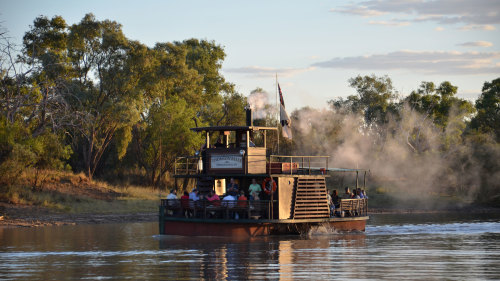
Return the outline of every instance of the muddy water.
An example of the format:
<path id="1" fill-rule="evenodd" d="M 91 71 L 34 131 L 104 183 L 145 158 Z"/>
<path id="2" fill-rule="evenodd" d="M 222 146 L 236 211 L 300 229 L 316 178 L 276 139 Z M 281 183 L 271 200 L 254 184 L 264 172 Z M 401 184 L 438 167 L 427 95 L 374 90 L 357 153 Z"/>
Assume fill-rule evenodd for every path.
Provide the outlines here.
<path id="1" fill-rule="evenodd" d="M 372 215 L 365 234 L 336 234 L 322 228 L 307 236 L 269 237 L 245 240 L 209 237 L 192 238 L 169 236 L 158 236 L 157 223 L 138 223 L 62 226 L 34 228 L 0 229 L 0 280 L 14 280 L 116 279 L 147 280 L 162 279 L 181 280 L 204 279 L 232 280 L 251 279 L 313 280 L 352 279 L 365 280 L 382 279 L 386 280 L 419 279 L 475 280 L 500 279 L 500 214 L 480 215 Z"/>

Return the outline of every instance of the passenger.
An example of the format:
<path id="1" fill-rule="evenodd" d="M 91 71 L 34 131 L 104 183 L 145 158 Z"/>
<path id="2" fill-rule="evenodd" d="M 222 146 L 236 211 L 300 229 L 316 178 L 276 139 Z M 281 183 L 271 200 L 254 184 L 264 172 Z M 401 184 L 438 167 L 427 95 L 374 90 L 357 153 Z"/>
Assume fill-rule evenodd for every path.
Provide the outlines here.
<path id="1" fill-rule="evenodd" d="M 333 210 L 334 215 L 338 215 L 335 210 L 340 208 L 340 197 L 338 195 L 337 190 L 333 190 L 332 193 L 331 198 L 332 196 Z"/>
<path id="2" fill-rule="evenodd" d="M 171 189 L 170 193 L 168 194 L 166 198 L 167 200 L 167 207 L 168 205 L 167 211 L 168 215 L 173 215 L 177 212 L 175 211 L 178 207 L 178 201 L 176 200 L 177 198 L 176 191 L 175 189 Z"/>
<path id="3" fill-rule="evenodd" d="M 345 187 L 345 192 L 342 197 L 342 199 L 350 199 L 352 198 L 352 194 L 350 192 L 349 187 Z"/>
<path id="4" fill-rule="evenodd" d="M 249 143 L 249 147 L 256 147 L 255 143 L 253 142 L 253 138 L 250 138 Z"/>
<path id="5" fill-rule="evenodd" d="M 248 200 L 246 196 L 245 197 L 245 193 L 242 189 L 240 192 L 240 196 L 238 198 L 238 206 L 243 207 L 249 206 L 248 205 Z"/>
<path id="6" fill-rule="evenodd" d="M 356 189 L 354 190 L 353 191 L 353 197 L 351 198 L 356 199 L 360 199 L 359 193 L 361 192 L 357 189 Z"/>
<path id="7" fill-rule="evenodd" d="M 200 199 L 198 195 L 198 192 L 196 188 L 194 188 L 191 192 L 190 194 L 189 192 L 189 200 L 196 201 Z"/>
<path id="8" fill-rule="evenodd" d="M 222 138 L 220 135 L 215 145 L 215 148 L 225 148 L 225 145 L 223 143 Z"/>
<path id="9" fill-rule="evenodd" d="M 368 195 L 367 197 L 366 192 L 365 190 L 361 190 L 362 194 L 365 199 L 368 199 Z"/>
<path id="10" fill-rule="evenodd" d="M 176 199 L 177 199 L 177 193 L 175 189 L 171 189 L 170 194 L 165 198 L 169 200 Z"/>
<path id="11" fill-rule="evenodd" d="M 191 215 L 190 209 L 191 209 L 189 205 L 189 193 L 186 191 L 185 190 L 183 196 L 181 196 L 180 200 L 182 209 L 184 214 L 186 217 L 190 217 Z"/>
<path id="12" fill-rule="evenodd" d="M 335 208 L 339 208 L 338 207 L 340 204 L 339 199 L 340 201 L 340 196 L 339 198 L 337 190 L 333 190 L 332 193 L 331 198 L 332 196 L 332 201 L 335 206 Z"/>
<path id="13" fill-rule="evenodd" d="M 208 197 L 205 199 L 210 202 L 215 206 L 220 206 L 220 197 L 212 190 L 211 190 Z"/>
<path id="14" fill-rule="evenodd" d="M 249 186 L 250 200 L 254 200 L 253 195 L 251 194 L 256 194 L 258 197 L 262 190 L 261 186 L 257 183 L 255 178 L 252 179 L 252 184 Z"/>
<path id="15" fill-rule="evenodd" d="M 183 200 L 189 200 L 189 193 L 186 191 L 184 191 L 184 192 L 180 199 Z"/>
<path id="16" fill-rule="evenodd" d="M 230 182 L 227 186 L 226 191 L 227 189 L 227 194 L 230 195 L 234 196 L 238 196 L 239 191 L 238 190 L 238 184 L 236 184 L 234 178 L 232 178 L 231 177 Z"/>
<path id="17" fill-rule="evenodd" d="M 235 197 L 231 195 L 226 195 L 222 200 L 224 204 L 223 204 L 224 206 L 233 207 L 235 206 L 235 201 L 237 200 L 236 197 Z"/>
<path id="18" fill-rule="evenodd" d="M 357 189 L 357 194 L 361 200 L 362 199 L 365 198 L 360 188 Z"/>
<path id="19" fill-rule="evenodd" d="M 331 195 L 327 192 L 327 197 L 328 205 L 330 212 L 330 217 L 332 217 L 334 213 L 334 207 Z"/>
<path id="20" fill-rule="evenodd" d="M 260 200 L 260 198 L 258 194 L 254 192 L 252 192 L 252 194 L 250 196 L 251 199 L 249 200 L 256 201 Z"/>

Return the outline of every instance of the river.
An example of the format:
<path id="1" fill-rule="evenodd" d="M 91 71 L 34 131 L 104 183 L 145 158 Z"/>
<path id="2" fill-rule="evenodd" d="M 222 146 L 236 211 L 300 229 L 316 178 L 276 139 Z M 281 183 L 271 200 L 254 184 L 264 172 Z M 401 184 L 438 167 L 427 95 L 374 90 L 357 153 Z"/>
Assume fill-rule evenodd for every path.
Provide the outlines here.
<path id="1" fill-rule="evenodd" d="M 306 236 L 289 236 L 269 237 L 241 240 L 212 237 L 182 237 L 158 235 L 158 223 L 135 223 L 59 226 L 35 228 L 0 228 L 0 280 L 58 280 L 77 279 L 100 280 L 110 279 L 123 280 L 196 280 L 200 279 L 219 280 L 264 279 L 297 280 L 371 280 L 375 279 L 394 280 L 477 280 L 500 279 L 500 214 L 478 215 L 452 214 L 434 214 L 390 215 L 376 214 L 371 216 L 365 233 L 347 234 L 337 234 L 320 228 Z"/>

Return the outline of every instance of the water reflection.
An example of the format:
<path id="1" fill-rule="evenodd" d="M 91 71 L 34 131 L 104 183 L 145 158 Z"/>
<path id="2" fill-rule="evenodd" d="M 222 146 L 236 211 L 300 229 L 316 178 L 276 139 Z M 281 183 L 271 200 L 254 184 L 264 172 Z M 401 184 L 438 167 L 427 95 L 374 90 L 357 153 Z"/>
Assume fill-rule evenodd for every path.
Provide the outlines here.
<path id="1" fill-rule="evenodd" d="M 50 280 L 73 279 L 172 279 L 177 280 L 200 279 L 204 280 L 265 279 L 285 280 L 384 279 L 497 279 L 500 275 L 500 215 L 485 217 L 446 218 L 427 216 L 395 216 L 381 215 L 372 217 L 366 233 L 350 234 L 337 234 L 320 231 L 304 237 L 295 236 L 263 237 L 240 239 L 217 237 L 158 236 L 158 227 L 156 223 L 89 225 L 49 227 L 24 229 L 0 229 L 0 280 L 26 279 Z"/>
<path id="2" fill-rule="evenodd" d="M 182 279 L 188 277 L 182 274 L 189 272 L 191 277 L 200 277 L 204 279 L 240 279 L 267 278 L 287 280 L 291 278 L 304 278 L 316 275 L 321 278 L 335 273 L 329 265 L 339 261 L 342 255 L 359 251 L 352 248 L 364 248 L 366 244 L 366 234 L 335 235 L 323 235 L 303 237 L 292 236 L 284 237 L 260 237 L 242 240 L 233 238 L 162 236 L 158 237 L 160 249 L 164 251 L 164 255 L 190 249 L 197 249 L 196 257 L 188 261 L 184 260 L 182 265 L 177 258 L 175 266 L 185 267 L 188 271 L 182 273 L 171 271 L 169 267 L 174 266 L 170 260 L 171 265 L 166 266 L 165 271 L 171 273 L 166 277 L 174 279 Z M 356 265 L 356 259 L 343 259 L 342 261 L 347 269 Z M 322 265 L 322 268 L 311 268 L 315 265 Z M 310 271 L 320 270 L 315 273 Z"/>

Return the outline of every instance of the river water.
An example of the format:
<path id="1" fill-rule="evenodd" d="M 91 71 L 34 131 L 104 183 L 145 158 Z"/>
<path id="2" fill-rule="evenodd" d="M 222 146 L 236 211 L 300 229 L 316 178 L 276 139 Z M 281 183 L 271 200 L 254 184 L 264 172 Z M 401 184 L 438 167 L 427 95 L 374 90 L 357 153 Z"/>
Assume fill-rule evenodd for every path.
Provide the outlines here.
<path id="1" fill-rule="evenodd" d="M 417 280 L 477 280 L 500 279 L 500 214 L 478 215 L 421 214 L 417 215 L 372 215 L 365 233 L 337 234 L 321 228 L 305 236 L 290 236 L 268 237 L 242 240 L 212 237 L 159 236 L 157 223 L 137 223 L 61 226 L 34 228 L 0 229 L 0 280 L 57 280 L 78 279 L 101 280 L 109 279 L 154 280 L 196 280 L 200 279 L 219 280 L 264 279 L 299 280 L 365 280 L 369 279 L 400 280 L 404 279 Z"/>

